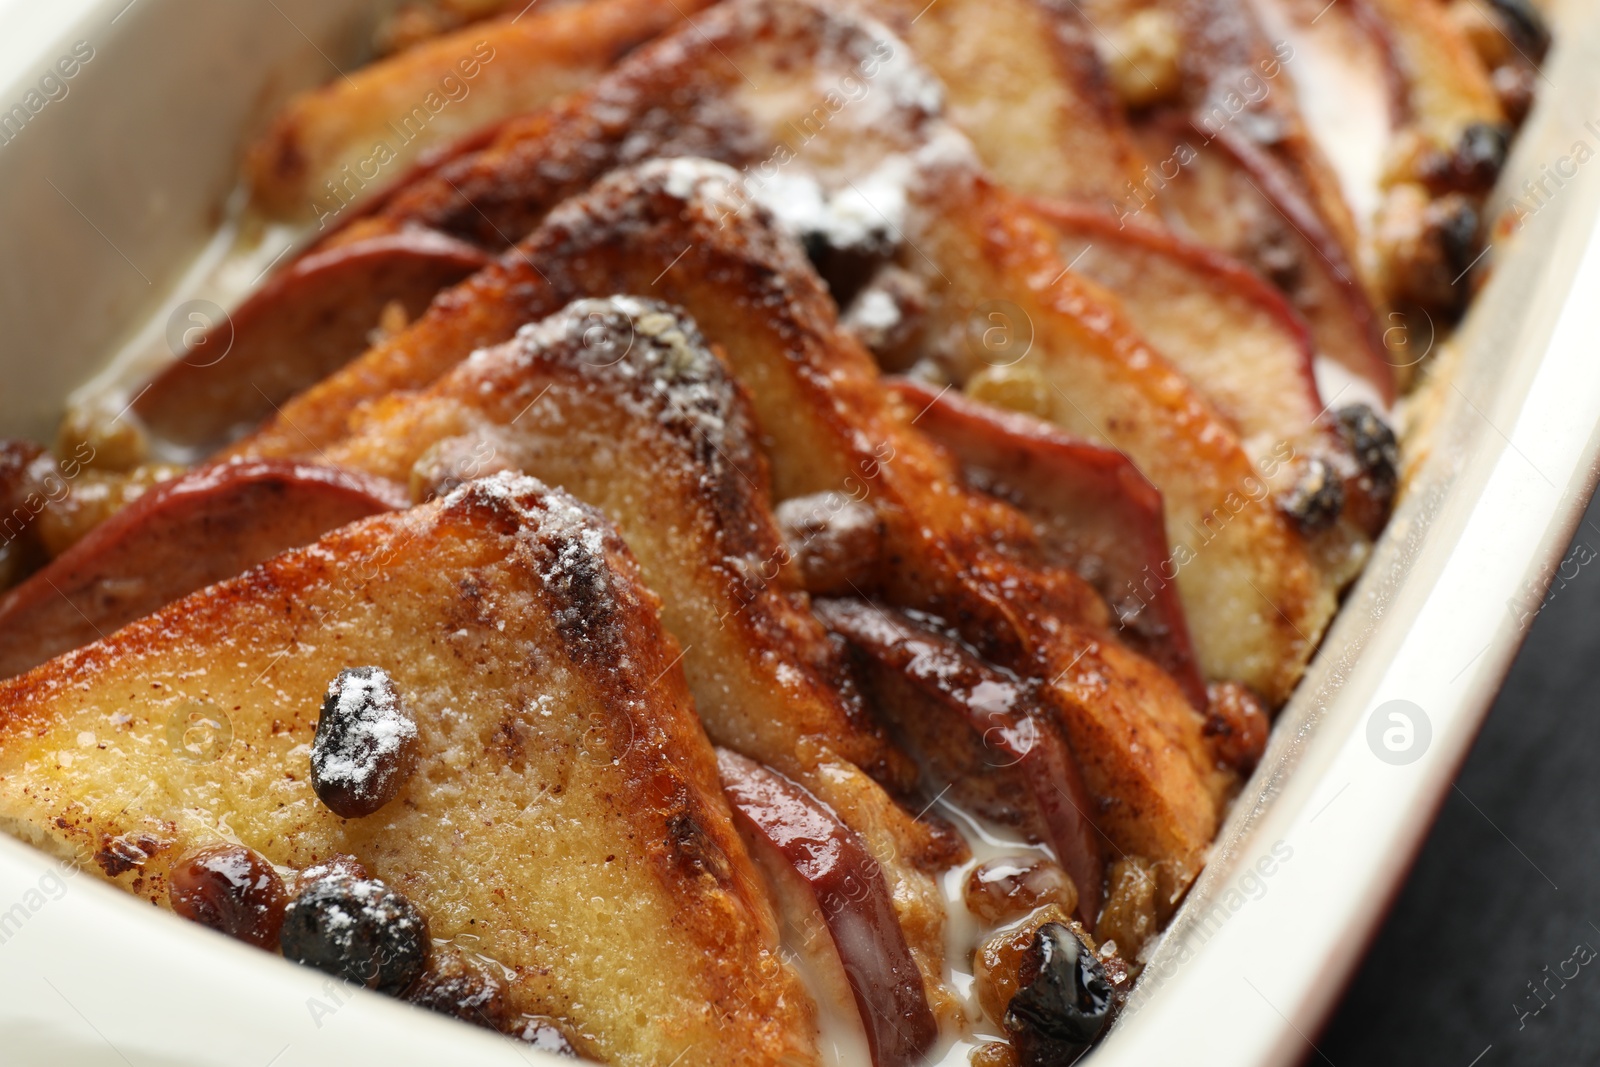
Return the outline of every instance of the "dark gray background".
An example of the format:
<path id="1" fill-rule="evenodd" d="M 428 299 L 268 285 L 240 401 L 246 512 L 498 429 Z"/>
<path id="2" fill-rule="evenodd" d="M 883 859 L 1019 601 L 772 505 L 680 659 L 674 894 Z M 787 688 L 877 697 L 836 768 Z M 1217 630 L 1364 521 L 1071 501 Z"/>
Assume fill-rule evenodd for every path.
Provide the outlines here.
<path id="1" fill-rule="evenodd" d="M 1600 1064 L 1600 956 L 1580 967 L 1573 949 L 1583 943 L 1600 952 L 1600 562 L 1596 557 L 1547 599 L 1415 865 L 1339 1008 L 1304 1063 L 1337 1067 L 1396 1064 L 1420 1067 L 1492 1067 Z M 1568 553 L 1567 574 L 1600 547 L 1600 503 L 1592 502 Z M 1527 987 L 1576 966 L 1579 973 L 1564 985 L 1552 977 L 1544 1008 Z"/>

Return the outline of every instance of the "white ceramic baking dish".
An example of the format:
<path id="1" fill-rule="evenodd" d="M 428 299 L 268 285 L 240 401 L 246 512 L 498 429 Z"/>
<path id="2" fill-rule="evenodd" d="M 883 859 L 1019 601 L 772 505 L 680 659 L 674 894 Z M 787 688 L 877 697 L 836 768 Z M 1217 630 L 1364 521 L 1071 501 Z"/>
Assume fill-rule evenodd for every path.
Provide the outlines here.
<path id="1" fill-rule="evenodd" d="M 1386 906 L 1451 782 L 1594 486 L 1600 438 L 1600 239 L 1600 167 L 1572 163 L 1577 141 L 1600 150 L 1600 9 L 1572 0 L 1559 15 L 1560 42 L 1495 204 L 1553 168 L 1560 182 L 1501 253 L 1493 276 L 1460 335 L 1423 464 L 1376 554 L 1275 731 L 1268 755 L 1223 828 L 1213 859 L 1152 960 L 1130 1010 L 1093 1058 L 1095 1064 L 1284 1064 L 1315 1056 L 1310 1044 Z M 0 8 L 0 71 L 0 113 L 26 98 L 62 57 L 92 52 L 0 150 L 0 434 L 49 437 L 66 397 L 119 351 L 159 337 L 171 308 L 210 289 L 219 229 L 245 137 L 290 90 L 335 76 L 334 66 L 355 55 L 380 7 L 368 0 L 61 0 Z M 211 935 L 0 837 L 0 1061 L 21 1064 L 211 1065 L 533 1063 L 541 1058 L 520 1047 L 365 993 L 353 994 L 313 973 Z"/>

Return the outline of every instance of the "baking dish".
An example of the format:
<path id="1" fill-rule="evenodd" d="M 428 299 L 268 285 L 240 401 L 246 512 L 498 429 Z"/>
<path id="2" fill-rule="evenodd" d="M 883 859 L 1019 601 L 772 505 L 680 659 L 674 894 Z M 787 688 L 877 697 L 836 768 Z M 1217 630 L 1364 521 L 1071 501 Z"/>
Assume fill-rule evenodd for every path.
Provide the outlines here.
<path id="1" fill-rule="evenodd" d="M 1600 267 L 1588 253 L 1596 208 L 1594 178 L 1582 169 L 1526 221 L 1465 330 L 1413 490 L 1294 703 L 1282 715 L 1271 752 L 1220 836 L 1215 859 L 1155 957 L 1135 1004 L 1096 1062 L 1147 1063 L 1164 1054 L 1197 1062 L 1268 1063 L 1299 1059 L 1436 806 L 1525 627 L 1526 613 L 1592 486 L 1596 393 L 1583 342 L 1593 325 L 1581 298 Z M 335 59 L 353 54 L 375 9 L 369 4 L 254 3 L 225 10 L 172 0 L 118 0 L 91 8 L 37 55 L 4 99 L 15 99 L 81 40 L 94 51 L 64 94 L 0 150 L 0 306 L 11 329 L 0 362 L 0 433 L 46 435 L 65 396 L 119 348 L 149 349 L 184 301 L 215 296 L 216 230 L 250 124 L 289 89 L 332 76 Z M 0 982 L 13 994 L 2 1008 L 24 1062 L 233 1061 L 241 1045 L 286 1063 L 394 1056 L 401 1063 L 520 1053 L 412 1013 L 383 1018 L 389 1007 L 266 960 L 209 955 L 236 948 L 109 900 L 104 887 L 62 878 L 39 857 L 6 840 L 0 856 L 0 914 L 14 917 L 0 949 Z M 1596 113 L 1594 15 L 1571 10 L 1545 93 L 1506 176 L 1509 189 L 1569 152 Z M 1383 747 L 1384 734 L 1398 722 L 1411 728 L 1409 752 Z M 268 235 L 259 267 L 266 268 L 285 236 Z"/>

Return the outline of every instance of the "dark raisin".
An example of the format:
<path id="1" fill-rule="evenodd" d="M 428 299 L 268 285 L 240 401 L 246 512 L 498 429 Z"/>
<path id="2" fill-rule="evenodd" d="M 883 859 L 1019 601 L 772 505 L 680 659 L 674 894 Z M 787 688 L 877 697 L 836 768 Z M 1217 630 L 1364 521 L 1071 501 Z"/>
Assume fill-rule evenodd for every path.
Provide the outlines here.
<path id="1" fill-rule="evenodd" d="M 426 967 L 431 946 L 426 919 L 407 898 L 380 881 L 337 874 L 311 882 L 285 909 L 280 940 L 284 957 L 378 991 L 398 995 L 414 982 Z"/>
<path id="2" fill-rule="evenodd" d="M 1350 447 L 1365 477 L 1371 480 L 1374 489 L 1391 497 L 1397 484 L 1400 457 L 1397 439 L 1389 425 L 1368 405 L 1359 403 L 1341 407 L 1333 413 L 1334 423 L 1341 436 Z"/>
<path id="3" fill-rule="evenodd" d="M 922 348 L 921 340 L 927 324 L 930 298 L 925 284 L 914 275 L 898 266 L 891 265 L 881 269 L 846 309 L 840 323 L 868 348 L 882 368 L 903 372 L 914 365 Z"/>
<path id="4" fill-rule="evenodd" d="M 468 954 L 449 946 L 434 948 L 427 968 L 406 993 L 406 1000 L 423 1008 L 495 1030 L 504 1030 L 507 1024 L 504 982 L 482 962 Z"/>
<path id="5" fill-rule="evenodd" d="M 1532 0 L 1488 0 L 1498 15 L 1501 28 L 1516 47 L 1530 62 L 1537 63 L 1542 61 L 1551 44 L 1550 30 L 1544 17 Z"/>
<path id="6" fill-rule="evenodd" d="M 1092 1045 L 1106 1029 L 1113 1012 L 1113 990 L 1098 959 L 1066 925 L 1050 922 L 1040 926 L 1023 958 L 1019 974 L 1022 986 L 1011 1000 L 1002 1021 L 1025 1067 L 1070 1063 Z"/>
<path id="7" fill-rule="evenodd" d="M 169 897 L 174 913 L 245 942 L 269 950 L 277 946 L 288 894 L 282 880 L 264 856 L 242 845 L 221 844 L 199 848 L 178 859 L 169 874 Z"/>
<path id="8" fill-rule="evenodd" d="M 390 676 L 380 667 L 361 667 L 342 670 L 326 692 L 310 755 L 312 785 L 320 799 L 337 814 L 347 819 L 372 814 L 395 797 L 416 768 L 417 728 Z"/>
<path id="9" fill-rule="evenodd" d="M 1497 180 L 1509 153 L 1510 133 L 1505 124 L 1474 122 L 1464 129 L 1453 148 L 1436 154 L 1424 164 L 1424 178 L 1435 192 L 1454 191 L 1478 194 L 1488 192 Z"/>
<path id="10" fill-rule="evenodd" d="M 522 1015 L 509 1032 L 519 1040 L 530 1045 L 536 1050 L 554 1055 L 577 1059 L 578 1054 L 556 1022 L 548 1017 L 537 1015 Z"/>
<path id="11" fill-rule="evenodd" d="M 1450 195 L 1436 200 L 1429 213 L 1444 259 L 1449 265 L 1454 283 L 1458 283 L 1479 259 L 1483 247 L 1480 215 L 1469 199 L 1458 195 Z"/>
<path id="12" fill-rule="evenodd" d="M 1302 464 L 1299 474 L 1291 488 L 1279 498 L 1279 507 L 1287 515 L 1306 533 L 1315 533 L 1326 529 L 1334 524 L 1340 516 L 1344 503 L 1343 484 L 1330 464 L 1319 457 L 1310 457 Z"/>
<path id="13" fill-rule="evenodd" d="M 1536 100 L 1539 87 L 1539 75 L 1536 69 L 1522 63 L 1514 61 L 1497 66 L 1491 73 L 1491 82 L 1498 98 L 1511 123 L 1519 127 L 1524 123 Z"/>

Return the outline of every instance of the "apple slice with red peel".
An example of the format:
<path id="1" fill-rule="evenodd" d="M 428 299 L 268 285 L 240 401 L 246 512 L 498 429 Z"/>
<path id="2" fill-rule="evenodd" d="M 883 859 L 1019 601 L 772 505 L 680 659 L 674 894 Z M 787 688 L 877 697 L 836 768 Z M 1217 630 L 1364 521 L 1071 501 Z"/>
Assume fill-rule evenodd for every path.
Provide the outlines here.
<path id="1" fill-rule="evenodd" d="M 875 1067 L 917 1067 L 938 1037 L 938 1025 L 927 999 L 920 972 L 899 925 L 887 881 L 859 836 L 814 795 L 782 774 L 727 749 L 718 749 L 718 770 L 738 828 L 758 847 L 775 850 L 810 890 L 835 947 L 859 1011 Z"/>
<path id="2" fill-rule="evenodd" d="M 183 448 L 210 451 L 270 416 L 278 404 L 339 368 L 370 346 L 369 334 L 379 324 L 386 306 L 397 301 L 412 319 L 424 311 L 438 292 L 463 280 L 490 262 L 486 254 L 462 242 L 428 230 L 411 229 L 336 246 L 296 261 L 221 321 L 209 323 L 184 356 L 157 375 L 133 405 L 154 436 Z"/>
<path id="3" fill-rule="evenodd" d="M 1091 208 L 1058 202 L 1035 201 L 1032 206 L 1061 233 L 1061 257 L 1077 271 L 1114 293 L 1138 330 L 1235 424 L 1248 452 L 1258 460 L 1280 442 L 1301 440 L 1312 430 L 1324 407 L 1315 380 L 1313 343 L 1307 324 L 1281 293 L 1243 263 L 1212 249 L 1160 231 L 1121 226 L 1115 218 Z"/>
<path id="4" fill-rule="evenodd" d="M 504 119 L 492 122 L 454 141 L 426 149 L 412 166 L 405 171 L 392 187 L 377 194 L 369 201 L 353 206 L 342 214 L 338 221 L 327 228 L 318 243 L 301 256 L 309 255 L 340 244 L 348 244 L 366 237 L 397 233 L 406 228 L 404 223 L 395 219 L 376 218 L 395 197 L 408 188 L 437 174 L 456 161 L 481 151 L 493 143 L 510 120 L 509 116 Z"/>
<path id="5" fill-rule="evenodd" d="M 1409 115 L 1409 85 L 1400 68 L 1389 33 L 1368 3 L 1336 4 L 1320 12 L 1299 0 L 1252 0 L 1265 31 L 1293 49 L 1294 59 L 1286 66 L 1309 133 L 1321 147 L 1336 175 L 1364 242 L 1370 238 L 1371 224 L 1381 203 L 1384 162 L 1396 128 Z"/>
<path id="6" fill-rule="evenodd" d="M 816 600 L 816 614 L 853 648 L 863 688 L 898 740 L 910 749 L 938 788 L 949 787 L 954 798 L 981 816 L 1023 830 L 1030 838 L 1049 844 L 1077 887 L 1079 918 L 1092 929 L 1100 908 L 1104 871 L 1099 835 L 1087 814 L 1094 809 L 1073 754 L 1053 718 L 1039 705 L 1034 686 L 981 660 L 965 647 L 905 613 L 855 599 Z"/>
<path id="7" fill-rule="evenodd" d="M 1370 381 L 1388 404 L 1394 401 L 1393 369 L 1385 357 L 1377 313 L 1358 268 L 1354 243 L 1347 244 L 1319 209 L 1300 177 L 1267 149 L 1233 126 L 1219 132 L 1214 142 L 1241 171 L 1245 179 L 1282 217 L 1315 255 L 1304 257 L 1307 265 L 1330 293 L 1325 305 L 1307 304 L 1307 315 L 1323 352 L 1354 374 Z"/>
<path id="8" fill-rule="evenodd" d="M 201 588 L 232 577 L 280 553 L 312 543 L 328 531 L 376 513 L 404 508 L 410 503 L 405 491 L 395 483 L 330 468 L 282 461 L 245 461 L 208 466 L 162 484 L 101 524 L 71 548 L 0 599 L 0 679 L 18 674 L 61 654 L 90 643 Z"/>
<path id="9" fill-rule="evenodd" d="M 1353 375 L 1371 380 L 1387 402 L 1393 399 L 1392 374 L 1383 354 L 1377 316 L 1357 259 L 1358 232 L 1335 173 L 1310 135 L 1285 73 L 1295 54 L 1287 44 L 1269 39 L 1248 0 L 1089 0 L 1089 15 L 1111 32 L 1144 10 L 1157 11 L 1184 44 L 1176 104 L 1139 114 L 1134 127 L 1148 158 L 1162 161 L 1157 170 L 1164 209 L 1190 233 L 1260 269 L 1263 275 L 1289 293 L 1310 322 L 1321 353 L 1341 363 Z"/>
<path id="10" fill-rule="evenodd" d="M 1394 399 L 1393 367 L 1384 354 L 1376 312 L 1355 264 L 1354 252 L 1322 217 L 1287 166 L 1230 127 L 1212 137 L 1175 115 L 1168 121 L 1150 121 L 1138 128 L 1147 151 L 1167 159 L 1184 152 L 1185 165 L 1163 191 L 1164 203 L 1193 238 L 1245 262 L 1278 285 L 1308 322 L 1318 353 L 1336 361 L 1350 373 L 1370 382 L 1387 403 Z"/>
<path id="11" fill-rule="evenodd" d="M 1122 452 L 1078 439 L 1036 418 L 999 409 L 948 390 L 941 391 L 909 379 L 889 379 L 888 384 L 919 413 L 916 425 L 955 454 L 968 484 L 1009 501 L 1030 517 L 1052 562 L 1074 570 L 1095 585 L 1118 615 L 1122 640 L 1171 673 L 1197 711 L 1206 708 L 1205 681 L 1199 669 L 1176 584 L 1164 582 L 1153 592 L 1144 591 L 1145 580 L 1170 558 L 1161 494 Z"/>

